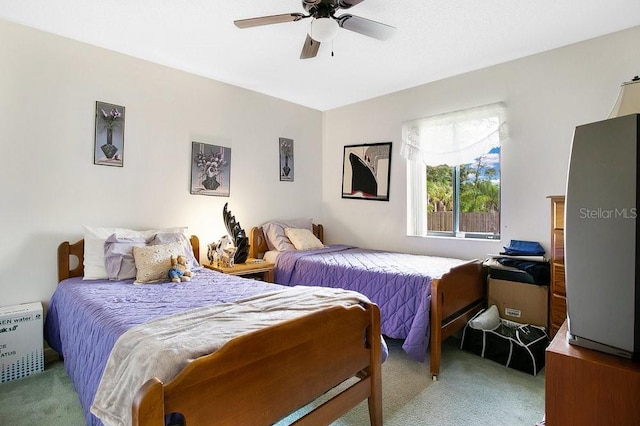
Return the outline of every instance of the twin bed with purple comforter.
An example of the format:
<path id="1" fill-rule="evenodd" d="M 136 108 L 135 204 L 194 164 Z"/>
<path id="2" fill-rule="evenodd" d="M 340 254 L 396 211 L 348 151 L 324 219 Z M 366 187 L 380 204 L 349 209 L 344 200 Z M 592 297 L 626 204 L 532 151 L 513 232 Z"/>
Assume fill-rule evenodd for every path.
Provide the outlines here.
<path id="1" fill-rule="evenodd" d="M 199 270 L 191 282 L 134 285 L 132 280 L 116 282 L 105 280 L 83 281 L 81 277 L 71 278 L 60 283 L 50 302 L 45 325 L 45 338 L 53 349 L 64 356 L 65 368 L 75 387 L 86 415 L 87 425 L 102 424 L 89 410 L 112 348 L 123 333 L 132 327 L 157 318 L 212 304 L 226 303 L 274 290 L 274 285 L 258 281 L 248 280 L 207 270 Z"/>
<path id="2" fill-rule="evenodd" d="M 429 354 L 431 375 L 435 381 L 439 373 L 442 340 L 462 329 L 468 320 L 485 306 L 486 272 L 478 260 L 467 260 L 366 249 L 343 245 L 323 245 L 324 227 L 320 224 L 313 224 L 310 219 L 297 219 L 289 221 L 275 221 L 250 229 L 250 257 L 262 257 L 275 264 L 274 277 L 277 284 L 332 287 L 356 291 L 365 295 L 381 309 L 381 333 L 387 337 L 404 340 L 403 349 L 413 360 L 424 361 Z"/>
<path id="3" fill-rule="evenodd" d="M 221 385 L 206 385 L 206 391 L 196 391 L 207 406 L 216 397 L 220 407 L 211 410 L 232 411 L 232 421 L 238 421 L 233 412 L 248 416 L 244 421 L 254 421 L 258 418 L 278 419 L 313 400 L 307 398 L 315 392 L 317 397 L 341 382 L 366 370 L 365 378 L 354 385 L 360 387 L 358 401 L 369 398 L 371 424 L 381 424 L 380 363 L 387 357 L 386 346 L 380 338 L 378 309 L 359 294 L 339 294 L 331 289 L 290 288 L 199 268 L 189 282 L 163 282 L 151 284 L 135 284 L 133 279 L 114 281 L 97 279 L 82 280 L 83 241 L 72 245 L 65 242 L 58 249 L 58 261 L 60 282 L 50 301 L 45 322 L 45 337 L 50 346 L 64 357 L 65 368 L 78 394 L 88 425 L 102 425 L 103 421 L 92 413 L 101 394 L 103 372 L 114 366 L 112 352 L 131 334 L 146 334 L 150 323 L 172 324 L 196 312 L 213 310 L 214 314 L 200 320 L 199 329 L 207 331 L 191 337 L 191 342 L 205 340 L 205 334 L 229 334 L 228 329 L 240 330 L 213 349 L 214 354 L 206 351 L 194 355 L 190 345 L 187 359 L 180 355 L 177 383 L 185 383 L 188 389 L 199 389 L 189 379 L 190 372 L 197 371 L 195 382 L 221 380 Z M 256 385 L 270 388 L 277 399 L 261 401 L 267 408 L 247 408 L 245 415 L 232 407 L 244 398 L 241 393 L 247 388 L 250 395 L 255 395 L 250 387 Z M 231 377 L 249 381 L 240 387 L 225 383 L 233 380 L 202 377 L 224 370 L 237 361 L 239 366 L 229 367 Z M 284 379 L 280 374 L 282 361 L 292 366 L 299 362 L 305 364 L 305 369 Z M 203 403 L 195 401 L 195 424 L 219 416 L 200 413 Z M 148 397 L 147 386 L 136 386 L 131 392 L 143 388 L 133 400 L 134 414 L 141 399 Z M 153 345 L 183 338 L 175 334 L 163 334 L 154 337 Z M 346 368 L 335 376 L 329 358 L 334 358 Z M 253 331 L 270 339 L 260 344 L 258 339 L 241 339 Z M 305 383 L 305 394 L 286 382 L 290 380 Z M 81 260 L 76 270 L 69 267 L 69 258 L 72 254 Z M 159 353 L 168 353 L 185 347 L 181 341 L 182 346 L 160 347 Z M 325 326 L 340 328 L 341 337 L 320 329 Z M 134 424 L 158 424 L 134 415 Z M 227 354 L 234 350 L 226 347 L 247 349 L 227 359 Z M 131 413 L 132 402 L 128 398 L 121 411 Z M 335 343 L 350 348 L 346 353 L 336 352 Z M 339 325 L 332 325 L 336 320 L 321 319 L 322 314 L 341 319 Z M 145 368 L 155 357 L 142 355 L 142 361 Z M 348 408 L 334 414 L 331 406 L 323 410 L 336 418 Z M 192 326 L 180 324 L 177 328 L 188 334 Z M 255 362 L 251 375 L 244 374 L 244 368 Z M 152 404 L 142 404 L 144 409 L 164 404 L 161 400 Z M 274 371 L 276 375 L 264 383 L 259 382 Z M 107 402 L 102 411 L 109 413 L 113 410 Z M 110 423 L 129 424 L 131 419 Z M 195 238 L 194 251 L 197 257 L 198 246 Z M 174 386 L 174 381 L 168 378 L 168 386 Z M 292 360 L 299 353 L 304 359 Z M 258 372 L 263 365 L 269 372 Z M 207 396 L 211 389 L 217 397 Z M 347 308 L 339 311 L 329 311 L 339 307 Z M 186 394 L 178 386 L 178 395 Z M 175 387 L 164 391 L 167 396 Z M 380 344 L 367 345 L 369 340 Z M 365 308 L 356 312 L 353 307 Z M 316 316 L 323 326 L 317 325 Z"/>
<path id="4" fill-rule="evenodd" d="M 404 339 L 403 348 L 408 355 L 420 362 L 425 361 L 430 334 L 429 323 L 431 299 L 431 283 L 456 266 L 463 264 L 464 260 L 444 257 L 424 256 L 364 249 L 342 245 L 332 245 L 321 249 L 300 251 L 296 250 L 283 251 L 276 257 L 275 282 L 284 285 L 314 285 L 353 290 L 365 295 L 381 309 L 381 333 L 389 338 Z"/>

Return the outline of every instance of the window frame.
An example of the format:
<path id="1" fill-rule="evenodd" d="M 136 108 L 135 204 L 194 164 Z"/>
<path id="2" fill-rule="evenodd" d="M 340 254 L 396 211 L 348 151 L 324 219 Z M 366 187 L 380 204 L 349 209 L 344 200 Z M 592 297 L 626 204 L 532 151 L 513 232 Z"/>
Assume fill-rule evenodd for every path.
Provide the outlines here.
<path id="1" fill-rule="evenodd" d="M 403 123 L 402 130 L 403 141 L 401 155 L 407 159 L 407 236 L 454 238 L 472 240 L 500 240 L 502 224 L 502 145 L 508 138 L 508 129 L 505 118 L 507 109 L 503 102 L 496 103 L 447 113 Z M 498 148 L 498 226 L 496 232 L 484 232 L 460 231 L 460 190 L 461 186 L 460 169 L 464 165 L 473 163 L 472 157 L 479 158 L 490 153 L 494 148 Z M 434 166 L 438 164 L 457 164 L 452 166 L 454 207 L 453 231 L 429 231 L 427 200 L 427 164 Z M 448 133 L 442 133 L 442 126 L 451 126 Z M 458 132 L 459 125 L 462 131 Z"/>
<path id="2" fill-rule="evenodd" d="M 435 231 L 429 230 L 428 219 L 426 222 L 426 237 L 449 237 L 465 239 L 488 240 L 500 240 L 501 236 L 501 209 L 502 177 L 501 164 L 502 160 L 501 151 L 499 147 L 499 170 L 500 182 L 498 185 L 499 189 L 498 202 L 498 214 L 499 220 L 498 233 L 483 232 L 475 231 L 460 231 L 460 220 L 461 212 L 460 208 L 461 182 L 460 174 L 462 165 L 449 166 L 452 172 L 453 208 L 453 227 L 452 231 Z M 424 176 L 425 182 L 429 178 L 426 166 Z"/>

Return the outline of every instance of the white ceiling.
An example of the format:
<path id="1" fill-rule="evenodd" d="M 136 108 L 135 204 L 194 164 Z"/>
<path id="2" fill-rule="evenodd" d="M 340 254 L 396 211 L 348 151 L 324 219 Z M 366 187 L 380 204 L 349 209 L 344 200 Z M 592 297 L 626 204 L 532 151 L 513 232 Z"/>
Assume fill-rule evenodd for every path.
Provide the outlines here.
<path id="1" fill-rule="evenodd" d="M 310 23 L 310 19 L 240 30 L 232 24 L 235 19 L 294 12 L 304 13 L 300 0 L 257 1 L 246 0 L 1 0 L 0 18 L 266 94 L 323 111 L 606 34 L 640 25 L 640 0 L 367 0 L 350 9 L 348 13 L 394 26 L 398 30 L 391 39 L 383 42 L 342 29 L 333 43 L 334 57 L 328 42 L 322 45 L 316 59 L 299 60 L 299 56 Z"/>

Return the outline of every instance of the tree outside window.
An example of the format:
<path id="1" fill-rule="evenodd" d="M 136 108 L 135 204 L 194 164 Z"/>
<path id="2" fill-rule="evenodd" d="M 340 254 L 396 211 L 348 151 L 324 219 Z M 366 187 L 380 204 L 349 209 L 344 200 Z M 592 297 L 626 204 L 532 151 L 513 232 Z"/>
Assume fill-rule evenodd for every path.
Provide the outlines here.
<path id="1" fill-rule="evenodd" d="M 427 224 L 428 234 L 437 235 L 459 235 L 463 233 L 469 237 L 492 238 L 499 238 L 500 224 L 500 147 L 493 149 L 488 153 L 477 158 L 474 162 L 457 166 L 442 165 L 426 167 L 427 213 Z"/>

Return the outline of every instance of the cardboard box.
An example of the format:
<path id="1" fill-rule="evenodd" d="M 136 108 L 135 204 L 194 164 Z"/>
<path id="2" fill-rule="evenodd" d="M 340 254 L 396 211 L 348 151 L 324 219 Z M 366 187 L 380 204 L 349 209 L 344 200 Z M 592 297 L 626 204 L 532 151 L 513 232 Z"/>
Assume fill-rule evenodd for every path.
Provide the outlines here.
<path id="1" fill-rule="evenodd" d="M 523 324 L 528 324 L 546 327 L 548 326 L 548 287 L 534 284 L 494 279 L 489 276 L 488 289 L 488 306 L 496 305 L 500 314 L 500 317 L 505 319 Z"/>
<path id="2" fill-rule="evenodd" d="M 0 307 L 0 383 L 2 383 L 21 378 L 44 371 L 43 340 L 43 308 L 41 303 L 35 302 L 19 305 Z"/>

